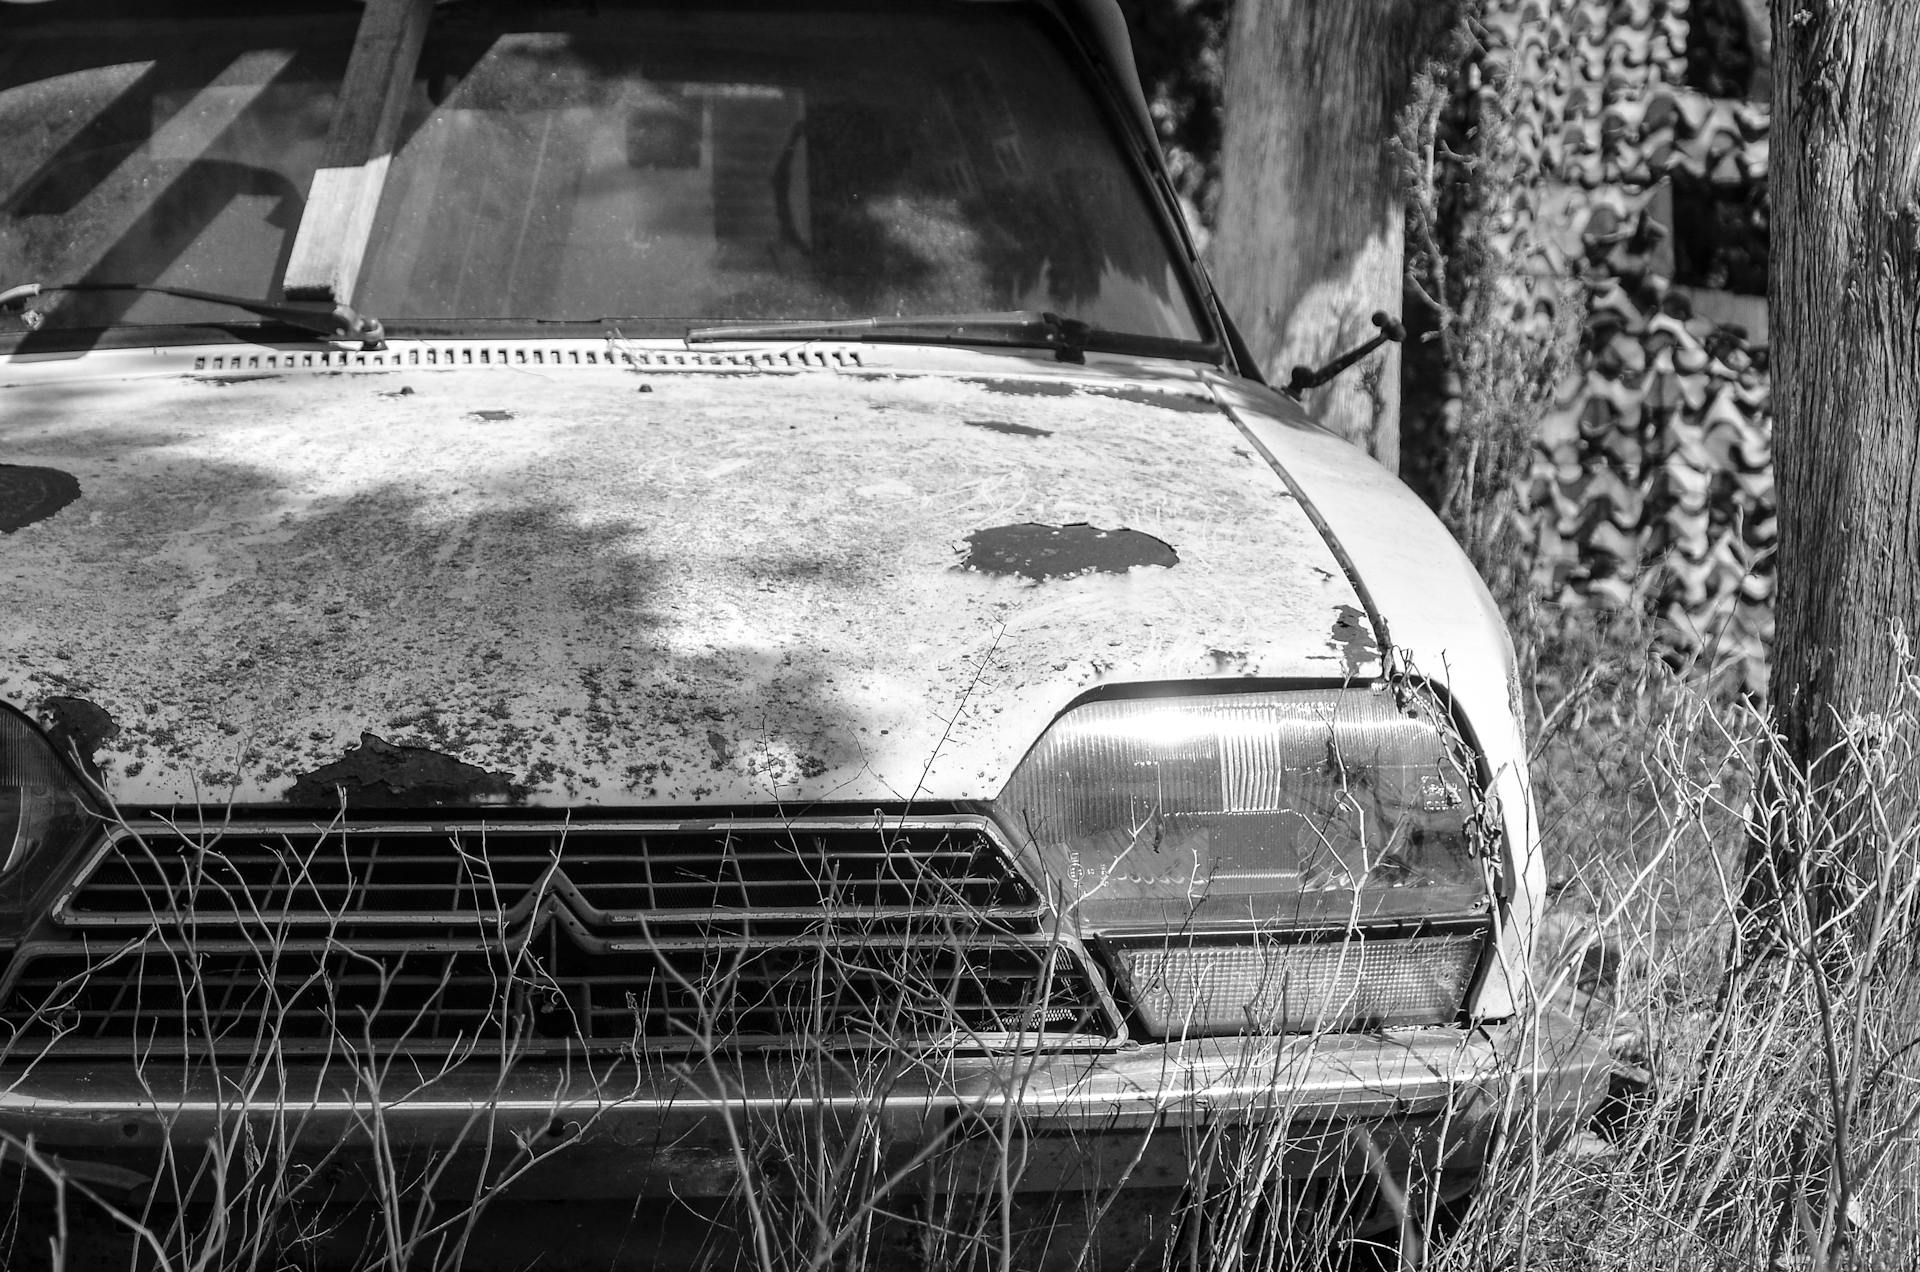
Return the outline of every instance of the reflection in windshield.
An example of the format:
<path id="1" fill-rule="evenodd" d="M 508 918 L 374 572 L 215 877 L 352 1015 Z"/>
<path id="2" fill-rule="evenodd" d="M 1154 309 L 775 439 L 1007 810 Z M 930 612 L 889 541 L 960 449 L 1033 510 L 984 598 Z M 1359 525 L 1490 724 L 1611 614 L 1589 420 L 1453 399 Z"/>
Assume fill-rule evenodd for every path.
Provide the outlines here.
<path id="1" fill-rule="evenodd" d="M 791 320 L 1009 310 L 1057 311 L 1114 331 L 1202 339 L 1161 230 L 1090 97 L 1032 13 L 1012 6 L 936 5 L 923 12 L 714 9 L 690 13 L 605 2 L 591 7 L 455 3 L 435 11 L 352 304 L 400 332 L 409 321 L 621 319 L 638 335 L 704 320 Z M 158 283 L 273 299 L 333 115 L 353 22 L 339 4 L 311 0 L 328 18 L 143 22 L 121 37 L 25 24 L 0 63 L 0 281 Z M 67 296 L 38 318 L 57 328 L 182 320 L 194 302 L 123 294 Z"/>
<path id="2" fill-rule="evenodd" d="M 356 21 L 336 4 L 302 18 L 291 3 L 272 20 L 143 22 L 90 31 L 79 22 L 0 36 L 0 286 L 32 282 L 164 285 L 268 298 L 298 223 L 306 192 L 321 155 Z M 55 326 L 94 327 L 206 315 L 208 307 L 176 298 L 82 292 L 43 302 L 44 319 Z M 19 330 L 22 319 L 0 318 L 0 330 Z M 75 6 L 46 6 L 49 15 Z"/>
<path id="3" fill-rule="evenodd" d="M 448 13 L 433 32 L 358 294 L 362 306 L 391 320 L 499 315 L 579 319 L 620 316 L 738 319 L 825 318 L 1008 309 L 1063 310 L 1101 326 L 1173 337 L 1197 337 L 1160 235 L 1084 91 L 1040 30 L 1020 15 L 968 6 L 931 15 L 871 11 L 825 23 L 810 13 L 629 13 L 540 10 L 537 27 Z"/>

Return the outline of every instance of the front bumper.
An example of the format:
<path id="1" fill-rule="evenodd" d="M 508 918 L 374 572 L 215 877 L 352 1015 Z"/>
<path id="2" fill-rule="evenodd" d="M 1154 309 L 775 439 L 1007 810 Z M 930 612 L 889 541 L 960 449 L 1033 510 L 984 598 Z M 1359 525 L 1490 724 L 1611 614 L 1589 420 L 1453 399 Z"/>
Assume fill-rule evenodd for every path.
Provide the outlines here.
<path id="1" fill-rule="evenodd" d="M 1521 1026 L 1403 1030 L 1364 1035 L 1208 1040 L 1105 1052 L 969 1056 L 825 1053 L 815 1057 L 534 1060 L 475 1055 L 452 1067 L 411 1056 L 373 1065 L 261 1065 L 245 1070 L 50 1058 L 0 1069 L 0 1143 L 16 1162 L 30 1141 L 40 1166 L 92 1184 L 142 1190 L 158 1177 L 183 1178 L 183 1162 L 272 1163 L 302 1178 L 358 1170 L 375 1160 L 407 1177 L 430 1171 L 438 1189 L 473 1190 L 511 1179 L 517 1196 L 728 1196 L 746 1179 L 799 1179 L 820 1158 L 866 1145 L 888 1179 L 944 1189 L 985 1183 L 1024 1192 L 1180 1184 L 1207 1155 L 1257 1153 L 1265 1175 L 1474 1172 L 1496 1132 L 1561 1137 L 1589 1114 L 1606 1086 L 1606 1054 L 1562 1016 Z"/>

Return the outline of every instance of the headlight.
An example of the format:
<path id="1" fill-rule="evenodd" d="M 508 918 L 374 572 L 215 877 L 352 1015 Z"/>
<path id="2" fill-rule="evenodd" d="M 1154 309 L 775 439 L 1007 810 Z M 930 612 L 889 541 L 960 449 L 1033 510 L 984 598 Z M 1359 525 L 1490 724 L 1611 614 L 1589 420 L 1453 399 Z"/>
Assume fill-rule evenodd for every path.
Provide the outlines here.
<path id="1" fill-rule="evenodd" d="M 35 859 L 78 848 L 91 831 L 92 817 L 78 783 L 41 733 L 20 715 L 0 705 L 0 918 L 19 903 L 18 880 L 23 868 Z"/>
<path id="2" fill-rule="evenodd" d="M 1159 1037 L 1238 1032 L 1299 1032 L 1438 1023 L 1457 1015 L 1481 955 L 1485 934 L 1483 925 L 1471 931 L 1412 937 L 1351 932 L 1328 940 L 1285 940 L 1269 935 L 1227 940 L 1176 935 L 1154 942 L 1114 942 L 1110 950 L 1122 993 L 1131 1001 L 1147 1031 Z"/>
<path id="3" fill-rule="evenodd" d="M 1438 1021 L 1458 1013 L 1484 943 L 1489 901 L 1474 810 L 1476 776 L 1463 746 L 1424 715 L 1402 712 L 1392 693 L 1369 688 L 1129 698 L 1085 704 L 1060 716 L 1021 762 L 995 807 L 1056 888 L 1056 902 L 1083 935 L 1105 950 L 1120 987 L 1154 1033 L 1278 1030 Z"/>

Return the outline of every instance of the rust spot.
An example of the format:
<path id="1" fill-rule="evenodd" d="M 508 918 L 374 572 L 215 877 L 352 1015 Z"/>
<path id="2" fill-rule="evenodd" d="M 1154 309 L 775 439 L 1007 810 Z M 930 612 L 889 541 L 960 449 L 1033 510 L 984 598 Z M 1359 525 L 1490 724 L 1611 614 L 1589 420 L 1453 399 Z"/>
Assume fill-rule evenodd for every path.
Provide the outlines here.
<path id="1" fill-rule="evenodd" d="M 392 744 L 370 732 L 363 732 L 358 746 L 349 748 L 341 759 L 299 777 L 283 798 L 289 803 L 306 806 L 337 806 L 342 790 L 350 807 L 411 807 L 508 803 L 525 796 L 506 774 L 492 772 L 429 748 Z"/>
<path id="2" fill-rule="evenodd" d="M 979 387 L 988 392 L 1018 396 L 1069 396 L 1078 391 L 1074 384 L 1062 381 L 982 379 L 977 378 L 962 381 Z"/>
<path id="3" fill-rule="evenodd" d="M 1059 397 L 1079 394 L 1157 407 L 1171 411 L 1214 414 L 1218 409 L 1210 399 L 1176 391 L 1167 391 L 1131 386 L 1087 386 L 1066 381 L 973 378 L 962 381 L 992 393 L 1032 397 Z"/>
<path id="4" fill-rule="evenodd" d="M 1379 651 L 1371 626 L 1364 611 L 1350 605 L 1340 605 L 1337 610 L 1328 644 L 1342 656 L 1345 673 L 1351 676 L 1359 674 L 1367 663 L 1378 659 Z"/>
<path id="5" fill-rule="evenodd" d="M 94 755 L 99 747 L 120 734 L 120 727 L 105 709 L 86 699 L 67 696 L 56 696 L 45 699 L 38 711 L 47 728 L 49 738 L 56 749 L 77 759 L 88 772 L 98 775 L 99 769 Z"/>
<path id="6" fill-rule="evenodd" d="M 1133 387 L 1089 387 L 1084 390 L 1088 395 L 1153 406 L 1172 411 L 1195 413 L 1216 413 L 1217 409 L 1212 401 L 1177 392 L 1169 392 Z"/>
<path id="7" fill-rule="evenodd" d="M 1003 421 L 982 419 L 963 421 L 967 426 L 974 427 L 1011 435 L 1030 437 L 1052 436 L 1053 430 Z"/>
<path id="8" fill-rule="evenodd" d="M 49 517 L 79 498 L 81 489 L 77 478 L 61 470 L 43 467 L 0 464 L 0 532 L 10 533 Z"/>
<path id="9" fill-rule="evenodd" d="M 1171 546 L 1153 536 L 1126 528 L 1107 530 L 1083 522 L 1057 527 L 1036 523 L 1024 523 L 980 530 L 968 536 L 968 552 L 960 567 L 998 575 L 1015 575 L 1038 581 L 1095 572 L 1121 573 L 1138 566 L 1173 567 L 1179 558 Z"/>
<path id="10" fill-rule="evenodd" d="M 508 410 L 492 409 L 474 410 L 468 413 L 470 418 L 488 422 L 502 422 L 509 421 L 515 418 L 514 413 Z"/>
<path id="11" fill-rule="evenodd" d="M 1249 661 L 1248 651 L 1213 648 L 1206 651 L 1213 665 L 1213 669 L 1216 674 L 1233 673 L 1245 674 Z"/>
<path id="12" fill-rule="evenodd" d="M 221 387 L 258 381 L 275 380 L 282 377 L 276 373 L 243 373 L 224 375 L 202 375 L 194 377 L 201 383 Z"/>
<path id="13" fill-rule="evenodd" d="M 712 767 L 717 769 L 723 767 L 731 761 L 735 754 L 735 747 L 725 736 L 716 730 L 709 730 L 706 735 L 707 743 L 714 756 Z"/>

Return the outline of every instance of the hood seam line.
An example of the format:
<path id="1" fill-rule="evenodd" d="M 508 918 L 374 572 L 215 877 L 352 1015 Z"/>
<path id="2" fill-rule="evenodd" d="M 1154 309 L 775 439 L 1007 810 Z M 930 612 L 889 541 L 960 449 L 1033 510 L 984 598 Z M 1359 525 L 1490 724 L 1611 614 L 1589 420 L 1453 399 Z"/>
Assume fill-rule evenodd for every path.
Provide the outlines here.
<path id="1" fill-rule="evenodd" d="M 1393 665 L 1394 650 L 1387 622 L 1345 548 L 1301 485 L 1273 451 L 1250 429 L 1237 410 L 1224 399 L 1210 379 L 1203 377 L 1202 381 L 1218 407 L 1231 421 L 1248 443 L 1254 447 L 1283 482 L 1340 566 L 1361 605 L 1374 632 L 1379 651 L 1383 673 Z"/>

